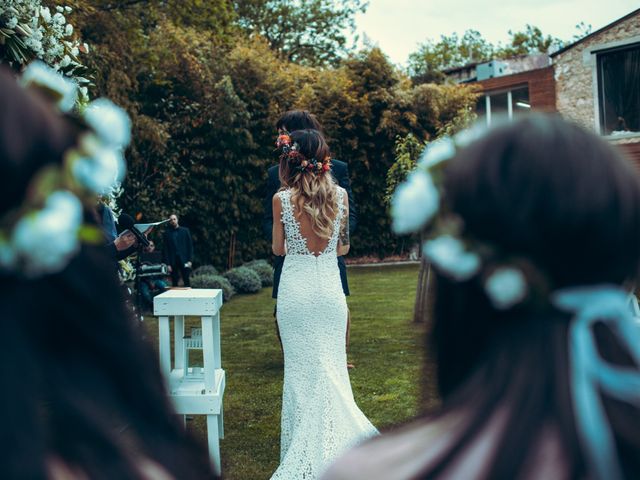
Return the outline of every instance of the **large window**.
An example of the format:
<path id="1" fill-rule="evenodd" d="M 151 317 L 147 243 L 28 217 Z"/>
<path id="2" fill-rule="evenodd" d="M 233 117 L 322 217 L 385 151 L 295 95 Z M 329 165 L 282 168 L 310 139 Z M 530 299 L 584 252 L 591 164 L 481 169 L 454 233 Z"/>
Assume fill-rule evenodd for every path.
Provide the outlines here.
<path id="1" fill-rule="evenodd" d="M 634 133 L 640 133 L 640 43 L 598 54 L 598 77 L 601 132 L 606 135 L 616 135 Z"/>
<path id="2" fill-rule="evenodd" d="M 528 86 L 522 86 L 507 91 L 493 92 L 489 92 L 484 96 L 480 97 L 477 104 L 476 111 L 480 118 L 485 118 L 488 126 L 498 117 L 513 119 L 530 110 L 529 91 Z"/>

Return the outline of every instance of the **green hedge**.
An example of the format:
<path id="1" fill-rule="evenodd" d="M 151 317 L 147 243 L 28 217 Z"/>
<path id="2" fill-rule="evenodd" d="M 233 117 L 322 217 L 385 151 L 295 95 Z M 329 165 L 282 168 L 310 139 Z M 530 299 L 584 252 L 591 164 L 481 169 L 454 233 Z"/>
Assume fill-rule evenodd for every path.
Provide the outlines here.
<path id="1" fill-rule="evenodd" d="M 243 266 L 249 268 L 257 273 L 261 281 L 262 287 L 267 287 L 273 285 L 273 275 L 274 271 L 272 266 L 265 260 L 261 259 L 262 260 L 256 260 L 243 264 Z"/>
<path id="2" fill-rule="evenodd" d="M 236 291 L 240 293 L 257 293 L 262 287 L 262 283 L 257 273 L 248 267 L 238 267 L 227 271 L 223 276 L 227 278 Z"/>

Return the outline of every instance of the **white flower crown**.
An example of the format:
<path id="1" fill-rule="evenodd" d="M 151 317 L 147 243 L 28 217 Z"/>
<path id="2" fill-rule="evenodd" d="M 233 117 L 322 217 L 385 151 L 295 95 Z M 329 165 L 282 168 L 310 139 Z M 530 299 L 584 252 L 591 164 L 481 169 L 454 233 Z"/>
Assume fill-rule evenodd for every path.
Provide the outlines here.
<path id="1" fill-rule="evenodd" d="M 98 195 L 103 195 L 119 185 L 125 173 L 124 150 L 130 142 L 131 122 L 125 111 L 106 99 L 98 99 L 86 105 L 80 116 L 89 129 L 81 135 L 78 143 L 64 153 L 63 164 L 59 166 L 46 166 L 35 174 L 27 190 L 27 196 L 19 207 L 0 219 L 0 270 L 32 278 L 62 270 L 79 249 L 82 241 L 97 243 L 102 240 L 102 232 L 97 227 L 83 224 L 83 203 L 95 205 Z M 76 103 L 78 85 L 41 62 L 37 61 L 29 65 L 22 75 L 20 82 L 23 86 L 38 89 L 51 99 L 63 113 L 69 112 Z"/>
<path id="2" fill-rule="evenodd" d="M 415 169 L 396 190 L 391 201 L 392 228 L 396 234 L 405 234 L 426 230 L 427 239 L 422 246 L 423 255 L 440 272 L 455 281 L 467 281 L 480 273 L 483 269 L 489 272 L 484 278 L 483 287 L 493 306 L 501 310 L 506 310 L 523 301 L 527 296 L 529 289 L 528 282 L 522 269 L 507 262 L 495 262 L 494 256 L 483 253 L 492 250 L 488 245 L 481 245 L 462 234 L 463 227 L 460 219 L 443 208 L 443 190 L 442 186 L 443 168 L 447 161 L 453 158 L 459 149 L 464 148 L 484 135 L 486 129 L 478 125 L 462 131 L 452 137 L 442 137 L 429 144 L 419 160 Z"/>

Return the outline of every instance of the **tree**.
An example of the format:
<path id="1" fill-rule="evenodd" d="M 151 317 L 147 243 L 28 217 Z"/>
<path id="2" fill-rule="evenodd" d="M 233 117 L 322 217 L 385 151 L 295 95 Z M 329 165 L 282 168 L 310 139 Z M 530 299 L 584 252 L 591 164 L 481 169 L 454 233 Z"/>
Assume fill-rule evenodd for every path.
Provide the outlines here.
<path id="1" fill-rule="evenodd" d="M 509 29 L 510 42 L 507 46 L 498 48 L 495 55 L 500 58 L 508 58 L 525 55 L 529 55 L 539 53 L 547 53 L 553 48 L 561 47 L 563 43 L 560 39 L 547 35 L 545 36 L 539 28 L 533 25 L 527 24 L 524 31 L 520 31 L 514 32 Z"/>
<path id="2" fill-rule="evenodd" d="M 272 49 L 280 53 L 289 61 L 310 65 L 320 65 L 335 64 L 353 48 L 348 43 L 347 34 L 355 31 L 355 14 L 366 10 L 369 0 L 235 0 L 234 5 L 240 28 L 250 35 L 259 35 L 265 38 Z"/>
<path id="3" fill-rule="evenodd" d="M 409 72 L 415 84 L 428 83 L 442 83 L 445 77 L 443 70 L 449 68 L 462 66 L 466 64 L 487 61 L 491 59 L 494 51 L 493 45 L 485 40 L 479 32 L 474 30 L 466 30 L 461 39 L 456 32 L 448 36 L 442 35 L 438 43 L 428 40 L 420 46 L 417 52 L 411 54 L 409 58 Z"/>

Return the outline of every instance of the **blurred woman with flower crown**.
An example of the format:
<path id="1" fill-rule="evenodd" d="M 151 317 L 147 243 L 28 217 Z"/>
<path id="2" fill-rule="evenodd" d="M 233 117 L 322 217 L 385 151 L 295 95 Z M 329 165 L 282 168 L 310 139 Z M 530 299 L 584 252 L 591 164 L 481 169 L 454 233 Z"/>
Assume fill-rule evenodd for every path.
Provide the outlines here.
<path id="1" fill-rule="evenodd" d="M 277 145 L 281 152 L 279 170 L 282 187 L 273 197 L 273 251 L 275 255 L 285 255 L 278 293 L 277 319 L 283 346 L 285 366 L 281 426 L 281 463 L 271 479 L 316 479 L 334 458 L 358 442 L 377 434 L 376 430 L 356 405 L 349 380 L 344 340 L 346 333 L 348 312 L 336 255 L 344 255 L 349 251 L 348 198 L 345 190 L 337 186 L 330 173 L 329 149 L 321 133 L 315 130 L 299 130 L 289 134 L 285 132 L 279 135 Z"/>
<path id="2" fill-rule="evenodd" d="M 186 436 L 168 400 L 153 349 L 140 340 L 141 336 L 124 303 L 120 287 L 105 248 L 93 209 L 99 192 L 121 177 L 124 164 L 122 156 L 130 135 L 127 115 L 111 103 L 91 103 L 82 117 L 62 114 L 75 104 L 75 87 L 42 63 L 28 67 L 21 82 L 35 88 L 22 89 L 8 72 L 0 69 L 0 174 L 3 181 L 0 197 L 0 315 L 3 331 L 0 337 L 0 362 L 4 367 L 0 376 L 4 390 L 0 400 L 0 478 L 59 479 L 188 479 L 215 478 L 205 450 Z"/>
<path id="3" fill-rule="evenodd" d="M 628 306 L 628 290 L 637 280 L 640 269 L 640 181 L 637 172 L 600 138 L 556 116 L 532 115 L 484 134 L 476 128 L 429 145 L 417 168 L 393 198 L 394 227 L 399 234 L 422 229 L 427 240 L 422 249 L 437 275 L 430 350 L 434 354 L 442 406 L 424 418 L 357 448 L 338 461 L 323 478 L 328 480 L 445 478 L 466 479 L 631 479 L 640 476 L 640 329 Z"/>

